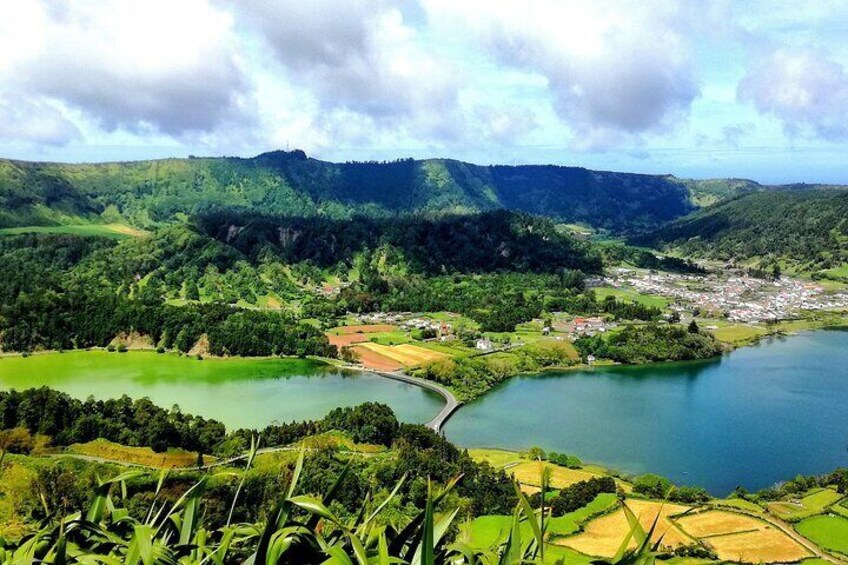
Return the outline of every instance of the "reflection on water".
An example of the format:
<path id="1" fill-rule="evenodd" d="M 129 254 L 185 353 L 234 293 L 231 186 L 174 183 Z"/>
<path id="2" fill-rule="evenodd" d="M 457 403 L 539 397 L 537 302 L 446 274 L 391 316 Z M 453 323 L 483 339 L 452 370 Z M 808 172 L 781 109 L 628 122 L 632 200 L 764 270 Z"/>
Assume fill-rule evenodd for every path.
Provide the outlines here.
<path id="1" fill-rule="evenodd" d="M 125 394 L 133 398 L 148 397 L 159 406 L 170 407 L 177 404 L 183 411 L 221 420 L 229 427 L 261 428 L 270 423 L 321 418 L 336 406 L 351 406 L 369 401 L 381 402 L 390 405 L 400 419 L 410 422 L 427 422 L 441 409 L 443 402 L 440 396 L 411 385 L 367 373 L 347 371 L 307 360 L 293 359 L 252 359 L 204 360 L 145 352 L 115 353 L 78 351 L 56 354 L 0 358 L 0 389 L 22 389 L 37 386 L 48 386 L 83 399 L 91 395 L 100 398 L 116 398 Z"/>

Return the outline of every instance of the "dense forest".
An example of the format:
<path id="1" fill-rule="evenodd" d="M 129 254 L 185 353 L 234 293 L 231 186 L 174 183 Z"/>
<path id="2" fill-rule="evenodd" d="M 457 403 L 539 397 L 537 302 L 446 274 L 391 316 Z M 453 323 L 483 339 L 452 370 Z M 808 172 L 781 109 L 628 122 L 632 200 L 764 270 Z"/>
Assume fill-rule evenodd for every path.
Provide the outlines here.
<path id="1" fill-rule="evenodd" d="M 739 260 L 758 259 L 763 266 L 782 262 L 807 271 L 813 271 L 840 266 L 848 260 L 848 190 L 838 189 L 793 188 L 747 194 L 713 206 L 676 221 L 647 235 L 633 239 L 636 244 L 673 248 L 685 255 L 715 258 L 723 260 Z"/>
<path id="2" fill-rule="evenodd" d="M 694 210 L 688 185 L 673 177 L 590 171 L 582 168 L 551 166 L 478 166 L 451 160 L 331 163 L 312 159 L 300 151 L 275 151 L 252 158 L 192 158 L 124 163 L 80 164 L 32 163 L 0 160 L 0 227 L 125 219 L 137 227 L 152 227 L 212 207 L 236 207 L 300 217 L 319 215 L 332 218 L 347 218 L 357 215 L 383 217 L 409 213 L 463 214 L 500 209 L 518 210 L 570 222 L 583 222 L 618 232 L 655 227 Z"/>

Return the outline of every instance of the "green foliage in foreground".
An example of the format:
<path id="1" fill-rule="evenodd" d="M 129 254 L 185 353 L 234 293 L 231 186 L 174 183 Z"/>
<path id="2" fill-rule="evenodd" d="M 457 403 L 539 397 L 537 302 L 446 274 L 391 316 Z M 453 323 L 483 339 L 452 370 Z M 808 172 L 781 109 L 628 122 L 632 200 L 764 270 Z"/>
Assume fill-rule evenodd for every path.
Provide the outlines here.
<path id="1" fill-rule="evenodd" d="M 332 510 L 334 500 L 341 493 L 349 467 L 345 467 L 322 496 L 300 495 L 299 486 L 304 467 L 304 455 L 302 451 L 285 493 L 281 496 L 263 523 L 233 523 L 232 513 L 224 526 L 210 530 L 204 523 L 203 495 L 209 479 L 204 477 L 173 504 L 161 499 L 166 473 L 162 474 L 144 518 L 135 518 L 124 504 L 127 496 L 127 481 L 140 473 L 128 472 L 96 484 L 86 509 L 66 515 L 51 517 L 40 530 L 14 544 L 0 539 L 0 563 L 50 563 L 54 564 L 97 563 L 136 565 L 229 563 L 265 564 L 344 564 L 377 565 L 496 564 L 527 565 L 544 563 L 548 525 L 544 503 L 537 512 L 515 484 L 518 501 L 507 536 L 494 548 L 486 550 L 475 549 L 461 541 L 450 543 L 451 527 L 459 511 L 440 508 L 461 477 L 452 480 L 441 490 L 429 484 L 423 508 L 403 527 L 395 527 L 382 516 L 406 480 L 402 478 L 387 496 L 377 499 L 367 494 L 353 518 L 342 519 Z M 649 545 L 655 524 L 647 534 L 627 506 L 624 511 L 632 528 L 612 562 L 650 565 L 654 562 L 658 545 Z M 626 550 L 632 538 L 638 543 L 635 551 Z M 241 490 L 242 478 L 232 503 L 234 509 Z M 248 468 L 256 455 L 255 444 L 248 459 Z"/>

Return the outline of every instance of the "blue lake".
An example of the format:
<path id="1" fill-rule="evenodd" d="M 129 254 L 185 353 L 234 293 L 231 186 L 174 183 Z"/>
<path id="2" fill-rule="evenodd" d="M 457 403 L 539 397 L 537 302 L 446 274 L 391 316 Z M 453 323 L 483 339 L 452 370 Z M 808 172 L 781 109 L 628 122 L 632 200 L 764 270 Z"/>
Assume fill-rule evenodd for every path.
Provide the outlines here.
<path id="1" fill-rule="evenodd" d="M 636 367 L 600 367 L 578 372 L 550 372 L 511 379 L 476 401 L 460 409 L 444 427 L 447 438 L 463 446 L 524 449 L 532 445 L 567 453 L 629 473 L 653 472 L 667 476 L 678 483 L 703 486 L 716 495 L 727 494 L 739 485 L 755 490 L 800 474 L 824 473 L 848 464 L 848 331 L 817 331 L 786 338 L 769 339 L 756 346 L 740 349 L 718 360 Z"/>

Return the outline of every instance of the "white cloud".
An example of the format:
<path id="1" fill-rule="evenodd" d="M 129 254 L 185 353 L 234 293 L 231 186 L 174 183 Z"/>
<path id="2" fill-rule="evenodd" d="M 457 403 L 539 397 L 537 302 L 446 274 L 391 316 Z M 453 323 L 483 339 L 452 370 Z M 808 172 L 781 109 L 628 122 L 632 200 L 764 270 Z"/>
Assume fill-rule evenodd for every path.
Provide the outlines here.
<path id="1" fill-rule="evenodd" d="M 84 113 L 108 130 L 157 131 L 176 136 L 189 132 L 209 131 L 234 116 L 245 120 L 243 101 L 250 92 L 249 82 L 239 62 L 231 16 L 210 6 L 205 0 L 147 0 L 143 2 L 115 0 L 93 3 L 83 1 L 56 3 L 44 1 L 11 3 L 5 8 L 0 30 L 0 52 L 4 52 L 4 62 L 0 68 L 0 91 L 17 92 L 29 98 L 47 97 L 62 101 Z"/>
<path id="2" fill-rule="evenodd" d="M 457 3 L 450 0 L 424 0 L 428 15 L 435 25 L 447 28 L 451 34 L 470 33 L 500 63 L 542 75 L 546 78 L 555 109 L 563 121 L 574 131 L 576 144 L 590 147 L 603 146 L 648 132 L 662 130 L 684 115 L 699 92 L 694 63 L 685 37 L 694 20 L 686 5 L 675 2 L 639 3 L 635 2 L 534 0 L 520 3 L 502 0 Z"/>
<path id="3" fill-rule="evenodd" d="M 831 140 L 848 138 L 848 75 L 843 65 L 832 60 L 820 52 L 812 50 L 791 50 L 780 48 L 754 60 L 739 84 L 738 93 L 740 100 L 753 103 L 759 112 L 777 117 L 790 135 L 812 135 Z"/>
<path id="4" fill-rule="evenodd" d="M 64 145 L 81 137 L 81 133 L 77 126 L 65 116 L 61 109 L 46 101 L 38 99 L 30 99 L 14 96 L 0 99 L 0 140 L 15 142 L 24 142 L 36 144 L 55 145 Z"/>
<path id="5" fill-rule="evenodd" d="M 353 0 L 342 2 L 323 0 L 269 2 L 265 0 L 244 0 L 233 4 L 241 18 L 267 40 L 288 81 L 306 88 L 316 96 L 323 110 L 329 112 L 354 113 L 372 120 L 376 127 L 399 128 L 407 124 L 398 121 L 413 120 L 420 135 L 444 133 L 445 121 L 456 108 L 458 80 L 449 61 L 438 60 L 421 47 L 417 31 L 405 20 L 403 12 L 390 2 L 379 0 Z"/>

